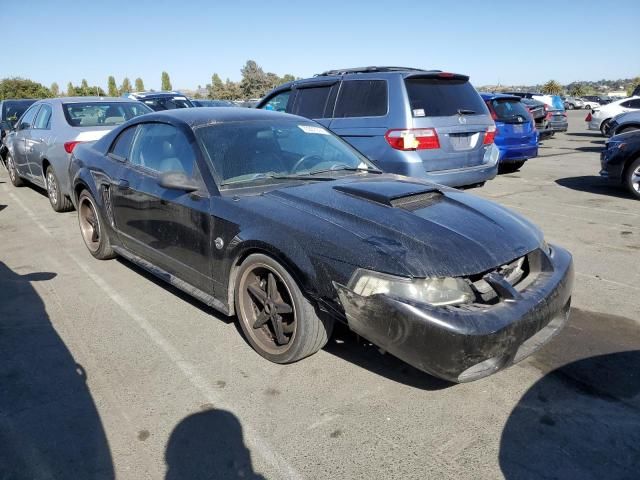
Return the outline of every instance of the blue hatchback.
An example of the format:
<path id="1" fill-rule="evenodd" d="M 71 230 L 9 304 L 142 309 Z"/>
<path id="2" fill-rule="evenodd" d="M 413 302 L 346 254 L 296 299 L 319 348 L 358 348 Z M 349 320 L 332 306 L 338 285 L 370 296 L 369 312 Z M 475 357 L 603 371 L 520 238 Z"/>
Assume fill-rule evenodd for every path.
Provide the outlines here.
<path id="1" fill-rule="evenodd" d="M 522 103 L 520 97 L 502 94 L 484 94 L 480 95 L 486 103 L 497 127 L 495 142 L 500 151 L 500 166 L 502 171 L 514 171 L 519 169 L 525 161 L 538 155 L 538 134 L 533 119 L 526 106 Z"/>

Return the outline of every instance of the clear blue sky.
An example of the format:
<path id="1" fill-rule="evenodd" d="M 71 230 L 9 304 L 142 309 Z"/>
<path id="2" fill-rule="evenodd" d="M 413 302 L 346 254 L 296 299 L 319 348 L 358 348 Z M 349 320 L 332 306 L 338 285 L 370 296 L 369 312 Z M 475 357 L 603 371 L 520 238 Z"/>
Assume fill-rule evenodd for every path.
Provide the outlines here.
<path id="1" fill-rule="evenodd" d="M 185 0 L 181 1 L 147 0 L 0 0 L 0 33 L 3 47 L 0 56 L 0 77 L 23 76 L 48 85 L 55 81 L 65 90 L 68 81 L 79 84 L 82 78 L 106 88 L 107 75 L 114 75 L 119 85 L 124 76 L 144 78 L 146 88 L 159 88 L 161 71 L 168 70 L 174 88 L 192 88 L 209 83 L 213 72 L 238 81 L 245 60 L 252 59 L 265 69 L 281 75 L 288 73 L 304 77 L 331 68 L 370 65 L 396 65 L 443 69 L 469 74 L 474 84 L 537 84 L 553 78 L 563 83 L 578 80 L 640 76 L 639 32 L 640 0 L 596 1 L 463 1 L 351 1 Z"/>

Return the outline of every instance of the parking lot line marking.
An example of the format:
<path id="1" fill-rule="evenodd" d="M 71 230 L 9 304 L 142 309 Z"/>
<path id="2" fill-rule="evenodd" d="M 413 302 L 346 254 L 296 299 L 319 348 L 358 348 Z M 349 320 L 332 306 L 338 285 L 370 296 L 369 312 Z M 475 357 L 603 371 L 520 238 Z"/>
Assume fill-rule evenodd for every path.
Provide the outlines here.
<path id="1" fill-rule="evenodd" d="M 640 214 L 631 212 L 625 212 L 617 210 L 606 209 L 595 207 L 580 205 L 565 203 L 560 203 L 560 205 L 568 206 L 570 207 L 590 210 L 599 211 L 607 213 L 610 213 L 622 215 L 627 215 L 631 216 L 640 217 Z"/>
<path id="2" fill-rule="evenodd" d="M 576 271 L 576 275 L 577 275 L 597 280 L 612 284 L 618 286 L 625 287 L 634 290 L 640 291 L 640 287 L 633 285 L 615 281 L 604 278 L 597 276 Z"/>
<path id="3" fill-rule="evenodd" d="M 171 360 L 180 370 L 190 383 L 212 404 L 217 408 L 222 408 L 233 412 L 232 408 L 226 404 L 222 398 L 199 372 L 195 366 L 181 355 L 179 351 L 156 330 L 134 307 L 99 276 L 91 270 L 87 264 L 66 250 L 62 249 L 67 256 L 110 298 L 126 313 L 128 314 L 151 339 Z M 257 454 L 281 474 L 282 478 L 293 479 L 300 479 L 304 478 L 284 458 L 270 447 L 267 442 L 263 439 L 249 426 L 243 425 L 246 441 Z M 42 224 L 33 211 L 24 204 L 13 192 L 9 192 L 9 196 L 24 210 L 27 215 L 47 236 L 55 238 L 51 232 Z"/>

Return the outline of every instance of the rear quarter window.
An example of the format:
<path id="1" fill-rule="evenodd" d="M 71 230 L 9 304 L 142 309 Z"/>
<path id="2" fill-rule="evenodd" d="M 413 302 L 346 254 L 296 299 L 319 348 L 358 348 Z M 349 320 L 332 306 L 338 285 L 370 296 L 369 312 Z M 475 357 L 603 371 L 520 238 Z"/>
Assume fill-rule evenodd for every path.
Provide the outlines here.
<path id="1" fill-rule="evenodd" d="M 459 79 L 427 79 L 421 78 L 417 79 L 407 78 L 405 84 L 413 116 L 447 116 L 456 115 L 461 110 L 473 111 L 477 114 L 488 114 L 487 108 L 482 99 L 474 88 L 468 81 Z"/>
<path id="2" fill-rule="evenodd" d="M 360 117 L 381 116 L 386 115 L 388 108 L 388 93 L 387 82 L 384 80 L 353 80 L 343 82 L 339 92 L 334 114 L 334 118 Z"/>

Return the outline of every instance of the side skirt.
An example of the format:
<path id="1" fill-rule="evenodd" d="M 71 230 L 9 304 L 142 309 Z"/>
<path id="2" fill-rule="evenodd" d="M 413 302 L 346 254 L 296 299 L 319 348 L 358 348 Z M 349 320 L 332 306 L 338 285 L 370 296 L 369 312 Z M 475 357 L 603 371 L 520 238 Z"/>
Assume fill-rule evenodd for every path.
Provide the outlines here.
<path id="1" fill-rule="evenodd" d="M 113 250 L 118 254 L 157 277 L 166 282 L 197 299 L 202 302 L 226 315 L 229 315 L 229 309 L 222 302 L 211 295 L 193 286 L 179 278 L 154 265 L 142 258 L 119 246 L 112 246 Z"/>

